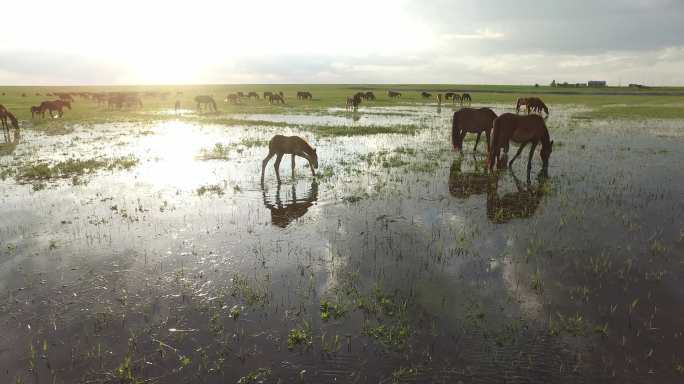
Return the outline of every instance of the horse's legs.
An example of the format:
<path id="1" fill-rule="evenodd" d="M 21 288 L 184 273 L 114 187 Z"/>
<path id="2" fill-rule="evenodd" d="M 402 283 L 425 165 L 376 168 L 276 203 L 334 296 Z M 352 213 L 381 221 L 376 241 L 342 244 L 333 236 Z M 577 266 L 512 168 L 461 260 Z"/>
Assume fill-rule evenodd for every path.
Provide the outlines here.
<path id="1" fill-rule="evenodd" d="M 475 145 L 473 151 L 473 152 L 477 152 L 477 146 L 478 146 L 481 135 L 482 132 L 481 132 L 477 133 L 477 135 Z"/>
<path id="2" fill-rule="evenodd" d="M 283 155 L 284 154 L 279 153 L 276 158 L 274 166 L 276 175 L 277 177 L 278 183 L 280 183 L 279 170 L 280 163 L 282 159 Z"/>
<path id="3" fill-rule="evenodd" d="M 265 167 L 273 156 L 275 155 L 275 153 L 269 151 L 269 153 L 266 158 L 262 161 L 262 166 L 261 181 L 263 185 L 265 171 Z"/>
<path id="4" fill-rule="evenodd" d="M 512 167 L 513 162 L 517 159 L 527 144 L 527 142 L 525 142 L 520 145 L 516 154 L 515 155 L 510 161 L 508 165 L 510 167 Z"/>
<path id="5" fill-rule="evenodd" d="M 489 151 L 490 145 L 490 130 L 486 130 L 485 132 L 487 148 L 487 152 Z"/>
<path id="6" fill-rule="evenodd" d="M 294 179 L 295 173 L 295 154 L 292 154 L 291 156 L 291 160 L 292 176 Z"/>
<path id="7" fill-rule="evenodd" d="M 538 141 L 533 141 L 532 144 L 529 154 L 527 169 L 528 173 L 528 175 L 531 169 L 531 164 L 536 147 L 538 143 Z"/>

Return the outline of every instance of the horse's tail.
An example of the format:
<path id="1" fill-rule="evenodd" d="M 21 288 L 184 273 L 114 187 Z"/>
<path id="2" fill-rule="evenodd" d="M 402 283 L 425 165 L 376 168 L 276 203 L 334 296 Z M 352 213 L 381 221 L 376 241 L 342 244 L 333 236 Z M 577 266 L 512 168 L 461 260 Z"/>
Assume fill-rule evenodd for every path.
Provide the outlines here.
<path id="1" fill-rule="evenodd" d="M 7 111 L 6 113 L 10 120 L 13 127 L 17 130 L 19 130 L 19 124 L 17 119 L 14 114 L 10 113 L 12 112 Z"/>
<path id="2" fill-rule="evenodd" d="M 458 112 L 455 112 L 452 119 L 452 142 L 453 150 L 456 151 L 459 132 L 458 121 L 457 116 L 458 118 Z"/>

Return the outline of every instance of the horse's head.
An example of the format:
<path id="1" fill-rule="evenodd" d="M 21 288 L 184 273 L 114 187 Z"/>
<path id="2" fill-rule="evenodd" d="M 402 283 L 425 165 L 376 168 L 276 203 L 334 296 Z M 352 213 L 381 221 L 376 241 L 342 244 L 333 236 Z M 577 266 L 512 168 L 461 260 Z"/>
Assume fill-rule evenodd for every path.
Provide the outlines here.
<path id="1" fill-rule="evenodd" d="M 552 153 L 553 141 L 550 141 L 548 145 L 549 146 L 546 146 L 542 145 L 542 150 L 541 148 L 540 155 L 542 160 L 543 168 L 548 168 L 548 164 L 551 153 Z"/>
<path id="2" fill-rule="evenodd" d="M 315 148 L 313 148 L 312 154 L 311 158 L 312 156 L 313 167 L 316 169 L 318 169 L 318 159 L 317 152 Z"/>

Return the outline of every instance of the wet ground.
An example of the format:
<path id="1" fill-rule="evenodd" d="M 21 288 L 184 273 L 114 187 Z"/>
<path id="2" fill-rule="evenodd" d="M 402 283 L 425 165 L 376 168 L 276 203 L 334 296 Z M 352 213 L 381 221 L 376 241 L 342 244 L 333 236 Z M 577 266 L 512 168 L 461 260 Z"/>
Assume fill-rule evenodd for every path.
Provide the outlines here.
<path id="1" fill-rule="evenodd" d="M 607 121 L 573 118 L 583 107 L 555 107 L 547 122 L 555 143 L 547 177 L 538 174 L 541 162 L 536 154 L 529 181 L 522 158 L 511 169 L 491 174 L 484 171 L 484 144 L 474 154 L 470 137 L 463 155 L 450 151 L 450 108 L 421 105 L 377 108 L 365 107 L 352 115 L 339 108 L 289 115 L 232 115 L 246 124 L 231 126 L 169 121 L 151 124 L 107 124 L 78 127 L 63 135 L 45 135 L 27 129 L 15 143 L 0 147 L 0 325 L 0 382 L 72 383 L 291 382 L 316 383 L 416 382 L 423 383 L 594 383 L 674 383 L 684 381 L 684 352 L 681 347 L 684 328 L 684 172 L 681 167 L 684 122 L 676 120 Z M 296 176 L 291 178 L 289 157 L 281 165 L 282 185 L 277 184 L 271 162 L 262 188 L 259 174 L 269 138 L 275 133 L 304 135 L 318 150 L 320 167 L 314 179 L 302 158 L 297 160 Z M 353 127 L 417 126 L 415 134 L 316 135 L 316 125 Z M 68 159 L 91 160 L 87 166 L 67 168 Z M 257 125 L 266 120 L 287 126 Z"/>

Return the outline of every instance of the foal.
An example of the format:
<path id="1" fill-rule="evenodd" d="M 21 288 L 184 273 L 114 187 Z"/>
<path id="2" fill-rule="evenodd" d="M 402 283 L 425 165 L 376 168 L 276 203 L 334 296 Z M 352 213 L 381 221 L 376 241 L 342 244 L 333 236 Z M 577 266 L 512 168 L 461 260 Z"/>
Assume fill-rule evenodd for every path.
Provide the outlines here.
<path id="1" fill-rule="evenodd" d="M 277 155 L 274 166 L 278 182 L 280 184 L 279 168 L 282 157 L 286 154 L 290 154 L 292 162 L 292 174 L 294 177 L 295 167 L 295 156 L 299 156 L 308 160 L 312 175 L 315 176 L 315 171 L 318 167 L 318 157 L 315 149 L 303 139 L 297 136 L 290 136 L 276 135 L 269 141 L 269 153 L 262 163 L 262 168 L 261 179 L 262 185 L 264 180 L 265 168 L 271 158 Z"/>

